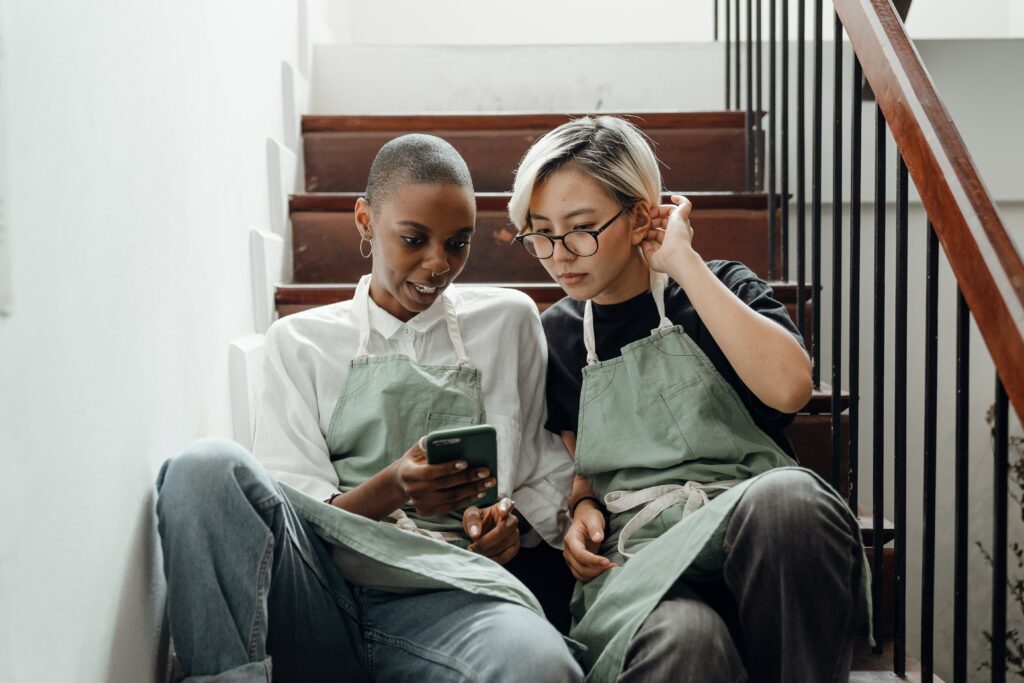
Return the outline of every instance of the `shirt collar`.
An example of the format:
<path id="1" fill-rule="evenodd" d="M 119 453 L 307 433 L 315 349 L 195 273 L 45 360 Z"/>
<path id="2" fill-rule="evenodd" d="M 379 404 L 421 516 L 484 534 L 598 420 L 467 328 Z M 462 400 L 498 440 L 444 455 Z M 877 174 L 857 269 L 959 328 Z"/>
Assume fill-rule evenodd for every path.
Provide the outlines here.
<path id="1" fill-rule="evenodd" d="M 444 318 L 444 303 L 441 294 L 428 309 L 414 316 L 408 322 L 403 322 L 376 304 L 372 299 L 368 297 L 370 328 L 386 339 L 393 339 L 405 329 L 409 329 L 418 334 L 425 333 Z"/>

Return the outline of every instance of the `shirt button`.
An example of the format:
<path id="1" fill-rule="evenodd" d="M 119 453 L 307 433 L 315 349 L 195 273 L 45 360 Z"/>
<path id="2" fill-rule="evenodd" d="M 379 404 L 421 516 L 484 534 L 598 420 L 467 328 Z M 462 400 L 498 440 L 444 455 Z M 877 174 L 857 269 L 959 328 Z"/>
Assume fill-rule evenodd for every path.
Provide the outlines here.
<path id="1" fill-rule="evenodd" d="M 406 336 L 407 336 L 411 335 L 412 331 L 408 328 L 405 328 L 404 332 Z"/>

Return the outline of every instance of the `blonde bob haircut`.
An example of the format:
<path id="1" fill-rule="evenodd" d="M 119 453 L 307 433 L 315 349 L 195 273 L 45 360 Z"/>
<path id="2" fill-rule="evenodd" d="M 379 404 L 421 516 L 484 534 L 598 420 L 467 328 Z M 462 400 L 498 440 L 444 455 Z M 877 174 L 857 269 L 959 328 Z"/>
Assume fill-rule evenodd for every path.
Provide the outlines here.
<path id="1" fill-rule="evenodd" d="M 652 208 L 660 203 L 661 177 L 657 159 L 646 136 L 633 124 L 623 119 L 611 116 L 581 117 L 567 122 L 544 135 L 525 154 L 516 173 L 512 195 L 508 207 L 510 218 L 520 234 L 530 230 L 529 205 L 534 189 L 552 173 L 571 164 L 599 182 L 622 207 L 629 207 L 645 201 Z"/>

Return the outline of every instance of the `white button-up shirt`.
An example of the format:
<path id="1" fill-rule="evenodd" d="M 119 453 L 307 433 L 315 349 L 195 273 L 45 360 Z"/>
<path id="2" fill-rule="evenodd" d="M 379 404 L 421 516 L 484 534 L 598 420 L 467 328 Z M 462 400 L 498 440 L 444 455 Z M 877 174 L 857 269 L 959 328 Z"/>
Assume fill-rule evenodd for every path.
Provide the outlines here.
<path id="1" fill-rule="evenodd" d="M 498 494 L 509 496 L 536 531 L 550 544 L 559 548 L 567 520 L 564 512 L 573 476 L 573 465 L 558 437 L 544 430 L 546 415 L 545 390 L 547 351 L 539 316 L 533 302 L 521 292 L 504 288 L 459 286 L 449 288 L 471 364 L 480 371 L 487 422 L 495 426 L 498 436 Z M 330 459 L 325 436 L 358 346 L 358 332 L 350 300 L 297 313 L 277 321 L 268 329 L 253 452 L 273 477 L 317 499 L 325 500 L 338 490 L 339 480 Z M 370 337 L 368 350 L 371 355 L 402 354 L 421 364 L 455 364 L 458 360 L 445 325 L 441 297 L 428 309 L 403 323 L 369 300 Z M 538 539 L 525 534 L 522 544 L 531 545 Z"/>

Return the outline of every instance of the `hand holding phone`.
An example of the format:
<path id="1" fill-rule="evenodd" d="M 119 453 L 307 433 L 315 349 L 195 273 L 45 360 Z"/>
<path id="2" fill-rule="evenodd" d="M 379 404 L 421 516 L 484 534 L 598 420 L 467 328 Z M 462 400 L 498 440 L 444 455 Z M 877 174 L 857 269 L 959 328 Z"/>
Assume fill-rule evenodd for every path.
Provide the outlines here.
<path id="1" fill-rule="evenodd" d="M 411 503 L 418 513 L 427 516 L 434 516 L 465 508 L 484 499 L 489 491 L 497 485 L 490 468 L 468 467 L 466 459 L 457 459 L 436 464 L 428 462 L 426 450 L 426 437 L 423 437 L 388 468 L 392 473 L 396 488 L 397 504 Z"/>
<path id="2" fill-rule="evenodd" d="M 438 430 L 427 435 L 424 439 L 428 462 L 433 465 L 462 460 L 468 462 L 468 470 L 487 468 L 496 482 L 476 504 L 481 507 L 493 505 L 497 500 L 497 454 L 496 431 L 491 425 L 484 424 L 470 427 Z"/>

